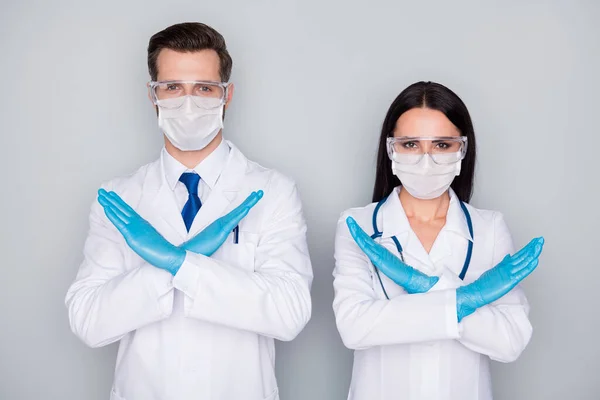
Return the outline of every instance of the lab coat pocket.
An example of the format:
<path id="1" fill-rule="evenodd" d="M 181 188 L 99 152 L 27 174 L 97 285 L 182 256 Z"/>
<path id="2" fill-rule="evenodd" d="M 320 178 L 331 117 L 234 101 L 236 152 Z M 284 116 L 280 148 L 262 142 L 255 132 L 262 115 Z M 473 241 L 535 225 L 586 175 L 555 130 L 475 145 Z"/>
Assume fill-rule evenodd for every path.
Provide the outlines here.
<path id="1" fill-rule="evenodd" d="M 235 239 L 236 233 L 231 233 L 219 250 L 212 256 L 230 265 L 250 271 L 254 271 L 255 257 L 255 253 L 258 241 L 258 234 L 240 230 L 237 236 L 237 244 Z"/>

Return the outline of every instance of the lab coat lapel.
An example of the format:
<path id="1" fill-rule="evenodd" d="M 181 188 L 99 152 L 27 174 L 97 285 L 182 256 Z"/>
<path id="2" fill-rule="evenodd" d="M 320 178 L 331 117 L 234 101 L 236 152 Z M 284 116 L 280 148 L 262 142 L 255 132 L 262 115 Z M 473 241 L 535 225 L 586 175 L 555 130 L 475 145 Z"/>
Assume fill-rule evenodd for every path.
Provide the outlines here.
<path id="1" fill-rule="evenodd" d="M 458 275 L 462 269 L 463 263 L 463 247 L 465 253 L 468 246 L 468 242 L 473 240 L 469 231 L 467 221 L 461 206 L 460 201 L 452 189 L 450 189 L 450 201 L 448 211 L 446 217 L 446 223 L 435 242 L 431 252 L 430 257 L 435 264 L 455 254 L 456 259 L 448 259 L 452 261 L 447 266 Z"/>
<path id="2" fill-rule="evenodd" d="M 230 153 L 225 168 L 221 174 L 214 187 L 198 212 L 192 224 L 188 237 L 192 238 L 217 219 L 223 216 L 241 202 L 234 202 L 241 188 L 247 165 L 247 160 L 239 150 L 231 143 L 227 142 L 230 147 Z"/>
<path id="3" fill-rule="evenodd" d="M 406 243 L 405 250 L 406 254 L 412 258 L 417 259 L 420 263 L 429 267 L 432 267 L 432 261 L 429 255 L 418 238 L 415 233 L 411 230 L 408 236 Z"/>
<path id="4" fill-rule="evenodd" d="M 381 214 L 383 229 L 383 238 L 390 238 L 395 235 L 402 246 L 404 254 L 416 259 L 423 264 L 428 265 L 432 265 L 429 257 L 422 245 L 412 230 L 408 219 L 403 208 L 399 198 L 398 188 L 396 188 L 387 199 L 385 204 L 381 208 Z"/>
<path id="5" fill-rule="evenodd" d="M 185 240 L 187 234 L 184 222 L 173 192 L 166 181 L 162 158 L 150 167 L 144 183 L 143 194 L 138 212 L 143 217 L 169 241 L 174 244 L 178 245 Z"/>
<path id="6" fill-rule="evenodd" d="M 439 233 L 433 245 L 429 254 L 430 261 L 435 264 L 444 259 L 452 255 L 452 249 L 450 244 L 448 235 L 444 228 Z"/>

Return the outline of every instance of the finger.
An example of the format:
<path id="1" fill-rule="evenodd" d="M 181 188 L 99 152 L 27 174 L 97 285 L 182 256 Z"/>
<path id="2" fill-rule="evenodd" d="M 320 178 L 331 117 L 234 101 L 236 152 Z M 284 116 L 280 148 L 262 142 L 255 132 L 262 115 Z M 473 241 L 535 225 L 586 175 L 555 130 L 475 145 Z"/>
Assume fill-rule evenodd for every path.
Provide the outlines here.
<path id="1" fill-rule="evenodd" d="M 262 197 L 263 197 L 264 193 L 261 189 L 257 192 L 252 192 L 240 206 L 241 206 L 245 207 L 249 209 L 255 206 Z"/>
<path id="2" fill-rule="evenodd" d="M 359 246 L 363 251 L 374 263 L 380 259 L 380 255 L 377 249 L 381 246 L 375 242 L 372 238 L 365 234 L 365 236 L 361 238 L 359 242 L 358 241 Z"/>
<path id="3" fill-rule="evenodd" d="M 545 242 L 543 238 L 539 238 L 538 242 L 535 247 L 535 248 L 532 253 L 533 254 L 535 258 L 539 258 L 540 254 L 541 255 L 544 245 Z"/>
<path id="4" fill-rule="evenodd" d="M 537 257 L 536 255 L 536 251 L 538 244 L 536 239 L 534 239 L 518 253 L 518 256 L 513 256 L 509 258 L 508 263 L 509 269 L 512 273 L 521 269 L 528 264 Z"/>
<path id="5" fill-rule="evenodd" d="M 101 204 L 105 211 L 108 209 L 124 223 L 129 223 L 129 218 L 123 213 L 109 200 L 105 197 L 103 196 L 99 196 L 97 201 Z"/>
<path id="6" fill-rule="evenodd" d="M 348 217 L 346 220 L 348 226 L 351 234 L 354 240 L 364 253 L 374 262 L 379 259 L 378 250 L 382 246 L 376 243 L 358 224 L 352 217 Z"/>
<path id="7" fill-rule="evenodd" d="M 513 262 L 518 263 L 522 261 L 524 257 L 527 257 L 531 251 L 535 246 L 538 242 L 538 238 L 534 238 L 525 246 L 516 253 L 515 254 L 511 256 Z"/>
<path id="8" fill-rule="evenodd" d="M 227 231 L 233 230 L 249 212 L 249 209 L 247 208 L 238 207 L 225 216 L 221 218 L 222 230 Z"/>
<path id="9" fill-rule="evenodd" d="M 350 233 L 354 240 L 364 252 L 365 251 L 364 244 L 366 240 L 367 235 L 352 217 L 347 217 L 346 222 Z"/>
<path id="10" fill-rule="evenodd" d="M 514 274 L 521 273 L 519 272 L 530 267 L 531 263 L 535 262 L 539 262 L 539 257 L 541 253 L 543 246 L 542 244 L 537 244 L 539 245 L 535 247 L 537 248 L 532 252 L 530 257 L 526 258 L 526 261 L 524 261 L 516 265 L 511 269 L 511 273 Z"/>
<path id="11" fill-rule="evenodd" d="M 109 192 L 103 193 L 99 192 L 98 197 L 100 199 L 104 199 L 107 204 L 110 204 L 113 209 L 118 209 L 120 213 L 127 217 L 128 217 L 132 214 L 125 209 L 122 205 L 114 195 L 110 194 L 114 192 Z"/>
<path id="12" fill-rule="evenodd" d="M 108 193 L 108 195 L 113 201 L 116 206 L 123 212 L 127 215 L 130 216 L 136 216 L 137 214 L 119 195 L 113 191 L 112 191 Z"/>
<path id="13" fill-rule="evenodd" d="M 108 208 L 104 209 L 105 214 L 107 217 L 124 236 L 124 232 L 127 230 L 126 223 L 121 220 L 115 213 L 112 209 Z"/>
<path id="14" fill-rule="evenodd" d="M 243 203 L 238 206 L 224 216 L 223 216 L 221 221 L 228 226 L 233 224 L 232 228 L 236 226 L 247 214 L 252 207 L 258 202 L 259 198 L 257 194 L 254 192 L 246 198 Z"/>
<path id="15" fill-rule="evenodd" d="M 367 234 L 366 233 L 354 219 L 354 218 L 349 216 L 346 220 L 346 223 L 349 229 L 350 233 L 356 242 L 364 242 L 368 240 L 366 238 L 371 239 L 369 235 Z"/>
<path id="16" fill-rule="evenodd" d="M 526 257 L 528 252 L 535 248 L 538 244 L 543 243 L 543 238 L 539 237 L 540 238 L 535 238 L 533 239 L 525 246 L 518 252 L 511 256 L 519 262 L 521 258 Z"/>
<path id="17" fill-rule="evenodd" d="M 515 263 L 515 262 L 511 260 L 511 273 L 516 273 L 527 267 L 533 261 L 538 259 L 541 254 L 543 247 L 543 240 L 536 243 L 536 244 L 529 252 L 526 256 L 522 257 L 520 261 Z"/>
<path id="18" fill-rule="evenodd" d="M 524 279 L 535 270 L 539 263 L 539 259 L 535 259 L 524 268 L 517 273 L 513 275 L 517 283 L 522 281 Z"/>
<path id="19" fill-rule="evenodd" d="M 236 227 L 243 218 L 247 215 L 250 210 L 260 199 L 263 195 L 253 192 L 243 203 L 227 214 L 221 218 L 219 221 L 223 230 L 227 231 L 231 230 Z"/>

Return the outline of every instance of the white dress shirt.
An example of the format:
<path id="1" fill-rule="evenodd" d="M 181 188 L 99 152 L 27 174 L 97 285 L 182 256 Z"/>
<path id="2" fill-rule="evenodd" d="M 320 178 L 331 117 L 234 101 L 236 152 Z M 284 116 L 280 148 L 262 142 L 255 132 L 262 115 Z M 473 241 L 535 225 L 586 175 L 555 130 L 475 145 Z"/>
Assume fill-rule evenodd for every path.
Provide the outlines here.
<path id="1" fill-rule="evenodd" d="M 187 188 L 179 179 L 182 174 L 186 172 L 190 172 L 198 174 L 201 178 L 198 187 L 198 195 L 202 203 L 206 201 L 212 189 L 213 189 L 226 165 L 230 149 L 226 141 L 222 139 L 218 147 L 193 169 L 189 169 L 178 161 L 163 147 L 161 155 L 165 171 L 165 177 L 169 186 L 174 193 L 178 205 L 181 211 L 189 197 Z"/>

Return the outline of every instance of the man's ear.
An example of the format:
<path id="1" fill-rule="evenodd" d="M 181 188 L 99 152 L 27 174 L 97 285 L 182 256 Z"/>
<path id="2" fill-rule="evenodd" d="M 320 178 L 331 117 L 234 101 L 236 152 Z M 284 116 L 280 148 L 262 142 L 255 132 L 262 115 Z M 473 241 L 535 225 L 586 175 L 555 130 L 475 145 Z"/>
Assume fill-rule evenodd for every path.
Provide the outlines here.
<path id="1" fill-rule="evenodd" d="M 232 98 L 234 93 L 235 87 L 233 83 L 230 83 L 227 89 L 227 95 L 226 102 L 224 106 L 225 110 L 226 110 L 231 102 Z"/>

